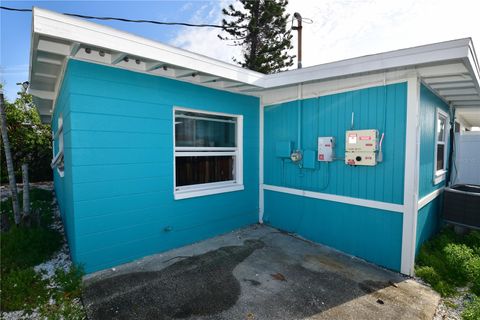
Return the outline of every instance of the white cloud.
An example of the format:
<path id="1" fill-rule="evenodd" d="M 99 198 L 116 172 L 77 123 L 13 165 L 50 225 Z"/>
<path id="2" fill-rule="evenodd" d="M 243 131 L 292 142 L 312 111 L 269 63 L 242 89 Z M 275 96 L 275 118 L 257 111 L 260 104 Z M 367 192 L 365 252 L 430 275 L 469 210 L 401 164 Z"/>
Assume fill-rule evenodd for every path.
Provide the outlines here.
<path id="1" fill-rule="evenodd" d="M 304 27 L 303 65 L 307 66 L 354 57 L 408 47 L 470 36 L 480 42 L 480 21 L 477 16 L 478 6 L 474 0 L 404 0 L 400 1 L 384 0 L 325 0 L 321 2 L 290 1 L 289 8 L 290 12 L 298 11 L 306 17 L 313 19 L 314 23 Z"/>
<path id="2" fill-rule="evenodd" d="M 228 45 L 228 43 L 219 39 L 218 36 L 220 29 L 214 28 L 192 28 L 186 27 L 181 29 L 176 36 L 170 43 L 171 45 L 175 46 L 221 60 L 232 63 L 232 57 L 240 58 L 241 54 L 241 48 Z M 191 23 L 197 23 L 220 24 L 223 17 L 221 10 L 233 2 L 229 0 L 222 0 L 220 1 L 213 1 L 205 3 L 196 11 L 190 20 Z"/>
<path id="3" fill-rule="evenodd" d="M 304 17 L 313 19 L 313 24 L 305 24 L 303 30 L 303 66 L 309 66 L 359 56 L 470 36 L 480 47 L 480 21 L 478 17 L 479 5 L 476 0 L 367 0 L 331 0 L 315 1 L 291 0 L 287 9 L 292 15 L 296 11 L 300 12 Z M 237 57 L 241 56 L 241 48 L 228 46 L 226 42 L 217 38 L 217 29 L 183 28 L 170 44 L 192 51 L 229 62 L 233 56 Z M 222 16 L 221 9 L 230 4 L 231 0 L 206 2 L 191 18 L 192 22 L 213 23 L 220 23 Z M 296 32 L 294 32 L 294 49 L 292 53 L 296 54 Z"/>

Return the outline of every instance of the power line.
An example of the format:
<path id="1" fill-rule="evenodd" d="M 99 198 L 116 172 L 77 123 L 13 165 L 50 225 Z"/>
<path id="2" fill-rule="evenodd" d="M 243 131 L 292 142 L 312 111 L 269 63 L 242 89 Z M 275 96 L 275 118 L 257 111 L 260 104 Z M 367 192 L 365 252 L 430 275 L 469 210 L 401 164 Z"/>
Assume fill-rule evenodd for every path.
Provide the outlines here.
<path id="1" fill-rule="evenodd" d="M 111 17 L 101 17 L 84 15 L 71 13 L 61 13 L 65 15 L 82 18 L 88 19 L 103 20 L 110 20 L 126 22 L 139 23 L 147 23 L 161 25 L 175 25 L 191 27 L 207 27 L 223 29 L 232 29 L 221 25 L 209 24 L 196 24 L 180 22 L 166 22 L 151 20 L 135 19 L 131 19 Z M 0 6 L 0 9 L 9 11 L 20 12 L 32 12 L 32 9 L 14 8 L 10 7 Z M 234 28 L 239 28 L 238 26 Z"/>

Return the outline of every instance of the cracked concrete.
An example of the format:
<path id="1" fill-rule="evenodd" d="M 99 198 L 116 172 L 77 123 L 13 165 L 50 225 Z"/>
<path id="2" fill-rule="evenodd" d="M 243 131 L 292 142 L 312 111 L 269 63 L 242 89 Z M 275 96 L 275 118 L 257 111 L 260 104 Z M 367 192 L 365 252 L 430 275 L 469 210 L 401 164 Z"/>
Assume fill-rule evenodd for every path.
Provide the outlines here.
<path id="1" fill-rule="evenodd" d="M 305 241 L 265 226 L 252 226 L 195 244 L 148 257 L 134 262 L 87 276 L 85 282 L 84 300 L 89 318 L 95 319 L 304 319 L 432 319 L 440 297 L 430 289 L 400 275 L 323 246 Z"/>

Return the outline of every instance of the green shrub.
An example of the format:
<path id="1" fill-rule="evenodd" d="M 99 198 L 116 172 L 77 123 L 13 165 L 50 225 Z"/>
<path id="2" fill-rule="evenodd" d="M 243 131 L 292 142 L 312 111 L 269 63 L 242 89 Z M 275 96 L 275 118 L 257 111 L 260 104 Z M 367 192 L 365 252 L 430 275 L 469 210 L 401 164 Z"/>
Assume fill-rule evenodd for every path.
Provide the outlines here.
<path id="1" fill-rule="evenodd" d="M 465 235 L 464 242 L 467 245 L 472 248 L 476 248 L 478 250 L 480 247 L 480 231 L 476 230 L 474 230 Z"/>
<path id="2" fill-rule="evenodd" d="M 68 272 L 66 272 L 62 269 L 58 269 L 55 271 L 54 280 L 59 287 L 63 294 L 71 298 L 75 298 L 80 297 L 82 286 L 82 276 L 84 275 L 83 268 L 75 266 L 72 266 Z"/>
<path id="3" fill-rule="evenodd" d="M 80 302 L 76 302 L 70 299 L 61 298 L 57 298 L 53 304 L 45 304 L 40 306 L 39 311 L 41 317 L 50 320 L 62 320 L 66 319 L 71 320 L 81 320 L 86 319 L 86 315 Z"/>
<path id="4" fill-rule="evenodd" d="M 452 228 L 446 228 L 439 234 L 424 244 L 420 250 L 417 257 L 416 274 L 429 284 L 438 292 L 443 296 L 449 296 L 456 293 L 456 287 L 468 285 L 473 293 L 480 294 L 480 256 L 479 252 L 480 244 L 480 232 L 476 231 L 469 232 L 467 235 L 456 235 Z"/>
<path id="5" fill-rule="evenodd" d="M 30 193 L 31 211 L 32 215 L 34 211 L 38 211 L 40 215 L 41 226 L 47 226 L 51 224 L 53 220 L 52 213 L 52 205 L 53 195 L 51 191 L 37 188 L 31 188 Z M 6 214 L 10 225 L 14 225 L 14 221 L 13 214 L 11 198 L 2 202 L 0 208 L 0 214 Z M 18 192 L 19 203 L 22 204 L 23 199 L 23 192 Z"/>
<path id="6" fill-rule="evenodd" d="M 472 302 L 469 303 L 466 307 L 462 313 L 462 318 L 465 320 L 476 320 L 480 319 L 480 297 L 475 297 Z"/>
<path id="7" fill-rule="evenodd" d="M 42 124 L 39 114 L 32 102 L 32 97 L 30 94 L 22 93 L 12 102 L 5 100 L 5 111 L 9 138 L 16 178 L 17 182 L 22 180 L 21 171 L 21 166 L 24 162 L 29 164 L 29 177 L 30 181 L 52 181 L 52 171 L 50 164 L 52 155 L 51 132 L 51 127 L 47 124 Z M 8 177 L 4 152 L 2 151 L 0 157 L 0 179 L 2 183 L 8 182 Z M 3 141 L 0 140 L 0 149 L 3 149 Z"/>
<path id="8" fill-rule="evenodd" d="M 31 268 L 22 269 L 14 270 L 2 277 L 1 286 L 1 307 L 2 311 L 26 310 L 31 309 L 39 305 L 48 301 L 48 290 L 46 287 L 47 281 L 42 280 L 40 276 Z"/>
<path id="9" fill-rule="evenodd" d="M 0 233 L 1 241 L 1 271 L 2 275 L 9 272 L 14 269 L 32 267 L 49 259 L 61 247 L 63 240 L 62 236 L 58 231 L 41 227 L 35 227 L 31 228 L 14 226 L 7 232 Z"/>
<path id="10" fill-rule="evenodd" d="M 417 267 L 415 271 L 415 274 L 419 277 L 420 277 L 426 282 L 433 286 L 441 280 L 441 278 L 437 273 L 433 267 L 429 266 L 423 266 L 421 267 Z"/>
<path id="11" fill-rule="evenodd" d="M 0 212 L 8 217 L 13 226 L 6 232 L 0 232 L 1 260 L 0 306 L 2 311 L 24 310 L 29 312 L 35 309 L 39 312 L 42 319 L 85 319 L 86 317 L 79 299 L 81 295 L 82 285 L 81 281 L 83 273 L 82 268 L 73 267 L 67 272 L 57 269 L 52 280 L 57 286 L 51 286 L 52 282 L 48 280 L 42 280 L 40 275 L 33 270 L 33 266 L 37 265 L 49 259 L 63 245 L 63 237 L 58 231 L 50 229 L 49 225 L 53 222 L 52 207 L 52 192 L 47 190 L 31 189 L 31 207 L 40 213 L 40 225 L 31 227 L 13 225 L 13 217 L 10 200 L 3 202 L 0 207 Z"/>
<path id="12" fill-rule="evenodd" d="M 475 256 L 473 250 L 464 244 L 456 244 L 452 243 L 447 245 L 444 249 L 445 257 L 445 261 L 448 267 L 451 271 L 450 276 L 455 283 L 459 285 L 465 285 L 468 281 L 473 280 L 472 270 L 471 263 Z"/>
<path id="13" fill-rule="evenodd" d="M 480 296 L 480 275 L 478 275 L 476 279 L 474 279 L 472 287 L 472 292 L 478 296 Z"/>

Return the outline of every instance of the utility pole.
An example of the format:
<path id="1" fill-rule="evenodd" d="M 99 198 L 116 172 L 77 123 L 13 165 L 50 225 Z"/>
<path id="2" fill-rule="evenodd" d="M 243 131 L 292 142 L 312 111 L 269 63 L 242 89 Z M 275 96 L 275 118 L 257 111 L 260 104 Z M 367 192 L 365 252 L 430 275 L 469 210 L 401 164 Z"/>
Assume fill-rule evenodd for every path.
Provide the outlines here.
<path id="1" fill-rule="evenodd" d="M 303 29 L 302 22 L 302 17 L 300 13 L 296 12 L 294 14 L 294 19 L 298 20 L 297 21 L 297 26 L 293 26 L 291 30 L 296 30 L 298 34 L 297 48 L 298 52 L 297 58 L 298 64 L 298 69 L 302 69 L 302 27 Z"/>

